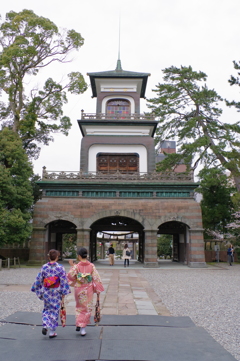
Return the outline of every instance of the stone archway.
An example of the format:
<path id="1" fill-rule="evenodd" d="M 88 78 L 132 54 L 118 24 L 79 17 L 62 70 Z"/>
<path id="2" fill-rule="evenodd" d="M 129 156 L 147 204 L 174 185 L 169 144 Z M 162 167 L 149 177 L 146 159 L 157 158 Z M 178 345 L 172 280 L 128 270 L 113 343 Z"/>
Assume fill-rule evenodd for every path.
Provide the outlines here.
<path id="1" fill-rule="evenodd" d="M 172 257 L 173 261 L 188 264 L 189 244 L 189 235 L 188 237 L 189 230 L 189 226 L 186 224 L 182 222 L 176 221 L 169 221 L 162 224 L 158 227 L 158 235 L 163 234 L 168 234 L 173 236 L 172 251 Z"/>
<path id="2" fill-rule="evenodd" d="M 77 233 L 76 226 L 75 224 L 71 222 L 66 220 L 59 219 L 51 222 L 46 225 L 47 233 L 47 240 L 45 249 L 45 253 L 47 256 L 48 251 L 51 249 L 57 249 L 60 253 L 60 260 L 62 257 L 62 249 L 63 235 L 66 234 L 75 234 Z"/>
<path id="3" fill-rule="evenodd" d="M 102 231 L 115 232 L 123 232 L 132 231 L 138 233 L 138 259 L 142 264 L 144 261 L 144 233 L 142 224 L 134 219 L 128 217 L 116 215 L 114 216 L 110 216 L 98 219 L 90 226 L 91 231 L 90 234 L 90 247 L 89 252 L 91 261 L 94 262 L 97 258 L 97 249 L 96 245 L 97 239 L 97 233 Z"/>

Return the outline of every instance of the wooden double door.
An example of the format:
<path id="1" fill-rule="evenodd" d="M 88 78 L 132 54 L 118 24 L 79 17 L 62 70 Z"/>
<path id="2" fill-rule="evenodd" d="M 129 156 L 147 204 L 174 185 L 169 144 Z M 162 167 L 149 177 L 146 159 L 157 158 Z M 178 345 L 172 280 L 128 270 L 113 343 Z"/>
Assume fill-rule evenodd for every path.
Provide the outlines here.
<path id="1" fill-rule="evenodd" d="M 97 171 L 100 172 L 113 173 L 118 171 L 122 173 L 131 173 L 138 172 L 139 170 L 139 155 L 136 153 L 128 153 L 124 154 L 112 153 L 98 153 L 97 156 Z"/>

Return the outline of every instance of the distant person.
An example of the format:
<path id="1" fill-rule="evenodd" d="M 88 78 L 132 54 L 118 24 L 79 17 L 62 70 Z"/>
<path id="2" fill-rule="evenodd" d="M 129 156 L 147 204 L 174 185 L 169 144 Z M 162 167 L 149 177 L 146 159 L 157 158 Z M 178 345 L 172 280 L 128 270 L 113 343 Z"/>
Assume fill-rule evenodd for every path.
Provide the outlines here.
<path id="1" fill-rule="evenodd" d="M 234 250 L 232 245 L 230 244 L 227 251 L 228 260 L 229 266 L 232 266 L 233 258 L 233 252 Z"/>
<path id="2" fill-rule="evenodd" d="M 49 329 L 49 338 L 53 338 L 57 336 L 56 329 L 58 326 L 58 320 L 61 302 L 62 298 L 70 292 L 70 288 L 68 284 L 65 270 L 63 266 L 57 263 L 59 256 L 59 251 L 52 249 L 48 252 L 49 262 L 43 265 L 35 280 L 34 284 L 32 286 L 31 291 L 36 293 L 39 299 L 44 301 L 44 307 L 42 313 L 42 334 L 46 335 Z"/>
<path id="3" fill-rule="evenodd" d="M 86 327 L 90 322 L 90 318 L 92 313 L 93 305 L 93 294 L 102 292 L 104 289 L 99 274 L 94 265 L 87 260 L 87 248 L 81 248 L 77 251 L 79 263 L 74 264 L 73 260 L 68 260 L 71 267 L 67 275 L 70 286 L 74 287 L 75 298 L 76 304 L 76 331 L 80 332 L 81 336 L 86 336 Z"/>
<path id="4" fill-rule="evenodd" d="M 113 266 L 114 264 L 114 257 L 115 251 L 113 247 L 113 244 L 110 244 L 110 246 L 108 250 L 109 262 L 110 266 Z"/>
<path id="5" fill-rule="evenodd" d="M 126 267 L 126 265 L 129 266 L 129 261 L 131 258 L 130 249 L 129 251 L 128 244 L 125 244 L 124 246 L 122 258 L 124 261 L 124 267 Z"/>

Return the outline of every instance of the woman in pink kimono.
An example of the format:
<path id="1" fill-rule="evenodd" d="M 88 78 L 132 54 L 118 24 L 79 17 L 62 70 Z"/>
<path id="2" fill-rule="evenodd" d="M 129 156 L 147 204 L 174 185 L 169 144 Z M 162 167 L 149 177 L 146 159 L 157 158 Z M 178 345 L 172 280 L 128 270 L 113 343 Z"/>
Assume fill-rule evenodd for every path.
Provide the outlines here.
<path id="1" fill-rule="evenodd" d="M 94 265 L 87 260 L 87 252 L 86 248 L 80 248 L 78 251 L 78 259 L 80 262 L 76 265 L 72 260 L 68 261 L 71 267 L 69 272 L 67 276 L 69 284 L 74 287 L 75 298 L 76 302 L 76 331 L 80 331 L 81 336 L 85 336 L 86 332 L 85 327 L 90 323 L 90 319 L 93 307 L 93 294 L 102 292 L 104 289 L 99 275 Z"/>

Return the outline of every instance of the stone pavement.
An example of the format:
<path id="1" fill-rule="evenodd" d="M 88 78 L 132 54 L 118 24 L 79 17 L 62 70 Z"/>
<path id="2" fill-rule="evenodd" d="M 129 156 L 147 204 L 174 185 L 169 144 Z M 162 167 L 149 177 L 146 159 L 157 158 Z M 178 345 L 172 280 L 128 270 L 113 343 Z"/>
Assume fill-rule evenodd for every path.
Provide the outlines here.
<path id="1" fill-rule="evenodd" d="M 156 315 L 169 316 L 170 313 L 148 283 L 142 276 L 140 270 L 129 267 L 120 269 L 115 269 L 114 266 L 103 269 L 97 267 L 97 268 L 103 283 L 105 291 L 101 293 L 101 315 Z M 73 292 L 66 297 L 66 304 L 67 314 L 75 314 L 75 305 L 74 294 Z"/>

